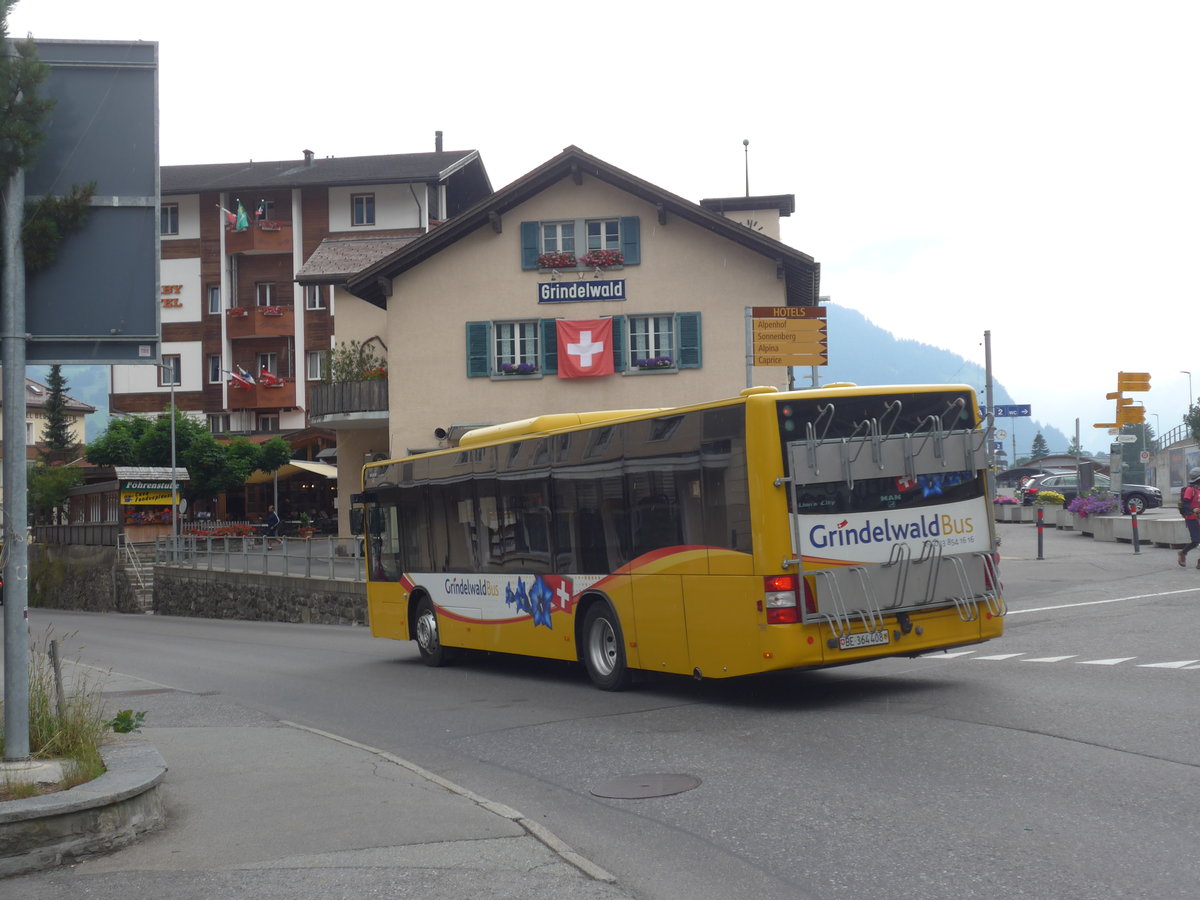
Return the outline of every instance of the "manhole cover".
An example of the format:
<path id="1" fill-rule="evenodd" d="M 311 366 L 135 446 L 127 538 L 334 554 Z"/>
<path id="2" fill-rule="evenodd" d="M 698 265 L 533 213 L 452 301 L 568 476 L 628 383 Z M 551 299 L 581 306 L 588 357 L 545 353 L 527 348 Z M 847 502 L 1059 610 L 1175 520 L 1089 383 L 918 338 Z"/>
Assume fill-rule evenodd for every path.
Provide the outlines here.
<path id="1" fill-rule="evenodd" d="M 693 789 L 701 784 L 700 778 L 681 774 L 639 774 L 614 778 L 590 788 L 590 793 L 599 797 L 618 799 L 641 799 L 673 795 Z"/>

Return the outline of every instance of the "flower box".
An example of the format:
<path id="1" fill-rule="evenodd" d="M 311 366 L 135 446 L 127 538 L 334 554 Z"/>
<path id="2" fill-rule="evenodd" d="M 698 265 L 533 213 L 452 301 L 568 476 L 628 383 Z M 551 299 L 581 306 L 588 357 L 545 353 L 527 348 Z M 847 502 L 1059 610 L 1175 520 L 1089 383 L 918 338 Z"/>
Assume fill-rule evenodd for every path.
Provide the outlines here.
<path id="1" fill-rule="evenodd" d="M 581 259 L 582 264 L 589 268 L 605 268 L 614 266 L 623 265 L 623 256 L 619 251 L 613 250 L 591 250 L 585 254 Z"/>
<path id="2" fill-rule="evenodd" d="M 573 268 L 577 266 L 577 260 L 575 254 L 571 252 L 552 252 L 541 254 L 537 259 L 538 268 L 544 269 Z"/>
<path id="3" fill-rule="evenodd" d="M 281 231 L 283 226 L 281 222 L 273 220 L 266 220 L 258 223 L 259 229 L 263 231 L 276 232 Z"/>
<path id="4" fill-rule="evenodd" d="M 240 306 L 229 308 L 226 312 L 228 318 L 246 318 L 249 314 L 249 308 Z"/>
<path id="5" fill-rule="evenodd" d="M 281 306 L 266 306 L 260 308 L 261 313 L 265 316 L 278 317 L 283 316 L 284 312 Z"/>
<path id="6" fill-rule="evenodd" d="M 634 359 L 632 363 L 634 367 L 640 370 L 665 369 L 673 367 L 673 359 L 668 356 L 659 356 L 655 357 Z"/>
<path id="7" fill-rule="evenodd" d="M 530 375 L 536 375 L 538 371 L 537 366 L 531 363 L 522 363 L 518 364 L 510 363 L 504 363 L 499 366 L 500 373 L 505 376 Z"/>

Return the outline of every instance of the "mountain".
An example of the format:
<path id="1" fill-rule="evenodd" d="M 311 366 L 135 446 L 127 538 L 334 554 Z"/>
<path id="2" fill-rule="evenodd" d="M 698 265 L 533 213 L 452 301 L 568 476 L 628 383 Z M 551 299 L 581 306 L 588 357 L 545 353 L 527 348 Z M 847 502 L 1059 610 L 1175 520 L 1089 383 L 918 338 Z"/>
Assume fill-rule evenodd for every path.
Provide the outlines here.
<path id="1" fill-rule="evenodd" d="M 861 384 L 962 383 L 974 387 L 982 404 L 985 398 L 986 373 L 983 367 L 947 350 L 910 339 L 900 339 L 874 324 L 858 311 L 827 303 L 830 352 L 830 364 L 819 371 L 822 384 L 845 381 Z M 1051 453 L 1065 453 L 1072 440 L 1059 429 L 1028 418 L 996 419 L 996 430 L 1006 432 L 1003 444 L 1009 460 L 1029 456 L 1034 438 L 1040 431 Z M 1001 383 L 993 379 L 993 392 L 995 404 L 1011 404 L 1015 402 Z M 802 386 L 806 381 L 807 370 L 798 369 L 796 383 Z"/>

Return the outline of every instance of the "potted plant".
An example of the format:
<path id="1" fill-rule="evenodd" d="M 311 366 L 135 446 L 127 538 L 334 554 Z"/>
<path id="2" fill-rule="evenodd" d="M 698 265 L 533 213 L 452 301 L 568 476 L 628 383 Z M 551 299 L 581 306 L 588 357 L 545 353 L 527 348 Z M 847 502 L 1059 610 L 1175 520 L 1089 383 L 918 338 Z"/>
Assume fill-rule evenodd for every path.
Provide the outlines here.
<path id="1" fill-rule="evenodd" d="M 1035 500 L 1035 507 L 1041 507 L 1043 514 L 1043 521 L 1057 527 L 1060 512 L 1065 504 L 1065 497 L 1059 492 L 1048 490 L 1038 491 Z"/>
<path id="2" fill-rule="evenodd" d="M 582 264 L 589 268 L 597 268 L 601 269 L 616 266 L 623 265 L 623 256 L 620 251 L 603 249 L 588 251 L 581 259 Z"/>
<path id="3" fill-rule="evenodd" d="M 308 539 L 312 537 L 315 531 L 311 517 L 308 513 L 302 512 L 298 516 L 299 522 L 299 536 L 303 539 Z"/>
<path id="4" fill-rule="evenodd" d="M 229 308 L 226 312 L 228 318 L 243 318 L 248 316 L 250 310 L 246 307 L 238 306 Z"/>
<path id="5" fill-rule="evenodd" d="M 265 316 L 279 317 L 283 315 L 283 307 L 276 305 L 261 307 L 261 313 Z"/>
<path id="6" fill-rule="evenodd" d="M 500 372 L 505 376 L 526 375 L 533 375 L 537 373 L 537 365 L 530 363 L 524 362 L 519 364 L 509 363 L 502 363 L 499 367 Z"/>

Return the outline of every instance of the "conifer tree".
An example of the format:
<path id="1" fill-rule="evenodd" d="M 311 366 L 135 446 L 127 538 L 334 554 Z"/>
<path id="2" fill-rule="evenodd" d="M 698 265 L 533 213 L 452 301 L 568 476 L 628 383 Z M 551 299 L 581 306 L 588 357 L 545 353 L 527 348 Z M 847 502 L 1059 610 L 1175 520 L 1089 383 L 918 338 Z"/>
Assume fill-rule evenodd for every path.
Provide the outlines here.
<path id="1" fill-rule="evenodd" d="M 44 406 L 46 422 L 41 436 L 47 453 L 61 452 L 69 450 L 75 445 L 66 413 L 67 383 L 61 371 L 61 365 L 56 364 L 51 366 L 47 382 L 48 392 Z"/>

